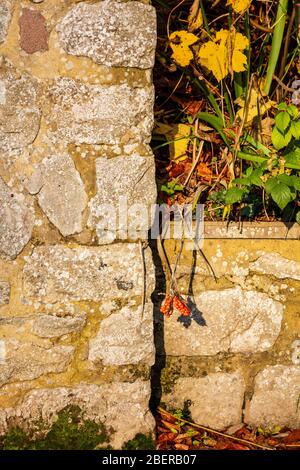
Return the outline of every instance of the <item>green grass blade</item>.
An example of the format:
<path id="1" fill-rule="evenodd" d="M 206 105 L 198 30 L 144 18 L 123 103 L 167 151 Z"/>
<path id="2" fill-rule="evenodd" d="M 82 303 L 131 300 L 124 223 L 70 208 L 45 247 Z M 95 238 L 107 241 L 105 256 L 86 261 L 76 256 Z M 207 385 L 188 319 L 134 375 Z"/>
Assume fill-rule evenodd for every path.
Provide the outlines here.
<path id="1" fill-rule="evenodd" d="M 288 0 L 279 0 L 278 4 L 277 13 L 274 31 L 273 36 L 270 56 L 268 61 L 268 65 L 265 84 L 264 91 L 267 96 L 269 94 L 274 74 L 278 60 L 282 43 L 285 25 L 286 18 L 287 16 Z"/>

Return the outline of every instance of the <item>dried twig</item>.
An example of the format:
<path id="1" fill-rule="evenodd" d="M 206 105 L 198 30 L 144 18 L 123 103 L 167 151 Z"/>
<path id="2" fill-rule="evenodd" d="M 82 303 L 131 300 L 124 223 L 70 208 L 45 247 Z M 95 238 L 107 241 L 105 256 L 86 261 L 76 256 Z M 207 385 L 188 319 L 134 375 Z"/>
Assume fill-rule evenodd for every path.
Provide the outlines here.
<path id="1" fill-rule="evenodd" d="M 189 425 L 197 429 L 203 430 L 210 433 L 221 436 L 222 437 L 242 443 L 248 446 L 253 446 L 259 449 L 266 450 L 275 450 L 273 448 L 259 444 L 256 443 L 245 439 L 236 437 L 222 432 L 221 431 L 217 431 L 208 427 L 203 426 L 189 421 L 182 418 L 179 418 L 174 416 L 170 413 L 160 407 L 157 408 L 159 412 L 167 417 L 175 418 L 176 420 Z"/>

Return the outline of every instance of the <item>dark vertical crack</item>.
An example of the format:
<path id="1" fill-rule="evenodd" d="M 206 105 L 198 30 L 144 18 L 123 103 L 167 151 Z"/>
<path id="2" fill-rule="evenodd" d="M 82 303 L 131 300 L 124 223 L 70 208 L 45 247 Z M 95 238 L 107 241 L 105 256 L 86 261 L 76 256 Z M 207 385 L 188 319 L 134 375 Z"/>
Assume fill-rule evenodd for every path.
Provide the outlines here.
<path id="1" fill-rule="evenodd" d="M 153 325 L 154 333 L 155 355 L 155 362 L 151 369 L 151 396 L 149 404 L 150 409 L 155 417 L 157 411 L 156 411 L 161 399 L 162 394 L 161 379 L 161 372 L 166 363 L 166 358 L 164 342 L 164 325 L 163 316 L 160 311 L 160 307 L 164 298 L 164 294 L 166 290 L 166 280 L 161 260 L 158 251 L 157 244 L 157 240 L 150 240 L 149 245 L 152 251 L 152 256 L 155 269 L 155 289 L 151 297 L 153 305 Z"/>

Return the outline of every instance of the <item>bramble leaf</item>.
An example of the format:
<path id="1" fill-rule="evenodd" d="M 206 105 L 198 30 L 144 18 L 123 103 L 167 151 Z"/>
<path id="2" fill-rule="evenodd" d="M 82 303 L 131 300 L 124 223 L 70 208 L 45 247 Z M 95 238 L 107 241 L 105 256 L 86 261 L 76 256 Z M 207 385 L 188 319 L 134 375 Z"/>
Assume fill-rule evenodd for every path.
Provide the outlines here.
<path id="1" fill-rule="evenodd" d="M 241 201 L 245 193 L 245 190 L 237 187 L 232 187 L 226 192 L 225 199 L 225 203 L 229 205 L 229 204 L 233 204 L 236 202 L 237 202 Z"/>
<path id="2" fill-rule="evenodd" d="M 285 137 L 278 129 L 277 127 L 274 127 L 272 133 L 272 137 L 271 135 L 272 142 L 275 148 L 275 149 L 279 150 L 285 147 L 286 146 L 286 142 Z"/>
<path id="3" fill-rule="evenodd" d="M 275 122 L 276 126 L 281 133 L 284 134 L 288 128 L 290 124 L 291 120 L 290 115 L 286 112 L 281 112 L 277 114 L 275 118 Z"/>

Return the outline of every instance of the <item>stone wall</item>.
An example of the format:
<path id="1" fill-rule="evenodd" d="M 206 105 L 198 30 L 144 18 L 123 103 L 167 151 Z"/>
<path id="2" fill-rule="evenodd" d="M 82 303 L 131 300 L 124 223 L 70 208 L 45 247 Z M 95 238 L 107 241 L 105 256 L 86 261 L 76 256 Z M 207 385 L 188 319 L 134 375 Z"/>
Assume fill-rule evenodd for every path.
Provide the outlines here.
<path id="1" fill-rule="evenodd" d="M 162 319 L 158 306 L 164 295 L 164 275 L 158 260 L 140 240 L 146 238 L 150 220 L 140 227 L 134 211 L 127 213 L 129 236 L 121 224 L 116 235 L 110 227 L 102 228 L 103 204 L 116 208 L 121 197 L 127 197 L 128 206 L 142 203 L 150 206 L 156 199 L 154 159 L 149 145 L 153 123 L 154 94 L 152 80 L 156 35 L 156 12 L 146 1 L 2 0 L 0 6 L 0 402 L 0 435 L 12 426 L 35 427 L 37 421 L 53 422 L 60 410 L 71 404 L 79 405 L 87 417 L 104 424 L 110 437 L 106 444 L 119 448 L 139 432 L 146 434 L 154 429 L 154 421 L 149 409 L 151 368 L 156 360 L 152 373 L 152 405 L 160 399 L 170 407 L 180 407 L 190 399 L 193 419 L 218 429 L 237 424 L 243 419 L 254 424 L 299 426 L 300 361 L 299 296 L 300 266 L 299 231 L 289 240 L 271 240 L 276 231 L 256 230 L 253 241 L 251 231 L 242 240 L 238 228 L 229 239 L 223 228 L 210 239 L 208 225 L 204 251 L 216 274 L 216 283 L 201 257 L 184 249 L 178 272 L 180 289 L 190 300 L 193 310 L 192 321 L 181 318 Z M 174 262 L 177 246 L 173 240 L 165 244 L 170 261 Z M 155 297 L 155 337 L 153 333 L 153 303 Z M 138 240 L 131 235 L 131 229 L 138 232 Z"/>
<path id="2" fill-rule="evenodd" d="M 149 145 L 153 123 L 153 99 L 152 72 L 156 41 L 156 17 L 154 8 L 143 2 L 56 0 L 1 0 L 0 12 L 0 350 L 0 432 L 5 433 L 10 425 L 28 426 L 40 419 L 51 421 L 59 410 L 70 404 L 78 404 L 88 417 L 102 422 L 111 435 L 109 445 L 119 448 L 139 432 L 146 433 L 153 430 L 154 421 L 148 409 L 150 394 L 150 369 L 154 361 L 153 324 L 153 309 L 150 296 L 154 288 L 154 275 L 151 252 L 136 240 L 126 241 L 123 233 L 113 234 L 109 229 L 102 231 L 100 205 L 106 203 L 116 206 L 121 196 L 128 196 L 128 204 L 156 202 L 156 193 L 154 160 Z M 128 214 L 129 226 L 135 226 L 134 214 Z"/>
<path id="3" fill-rule="evenodd" d="M 192 320 L 174 313 L 170 319 L 162 319 L 157 307 L 155 317 L 158 354 L 154 380 L 156 396 L 170 407 L 181 407 L 188 399 L 191 403 L 191 413 L 195 421 L 219 429 L 237 425 L 242 422 L 269 427 L 277 425 L 300 427 L 300 230 L 295 225 L 286 239 L 287 229 L 283 224 L 262 224 L 240 231 L 236 224 L 227 232 L 225 226 L 207 224 L 203 250 L 216 275 L 214 279 L 201 255 L 185 248 L 181 256 L 177 275 L 179 288 L 192 310 Z M 165 241 L 166 252 L 172 264 L 180 245 L 174 241 Z M 158 384 L 158 375 L 162 385 L 161 390 Z"/>

